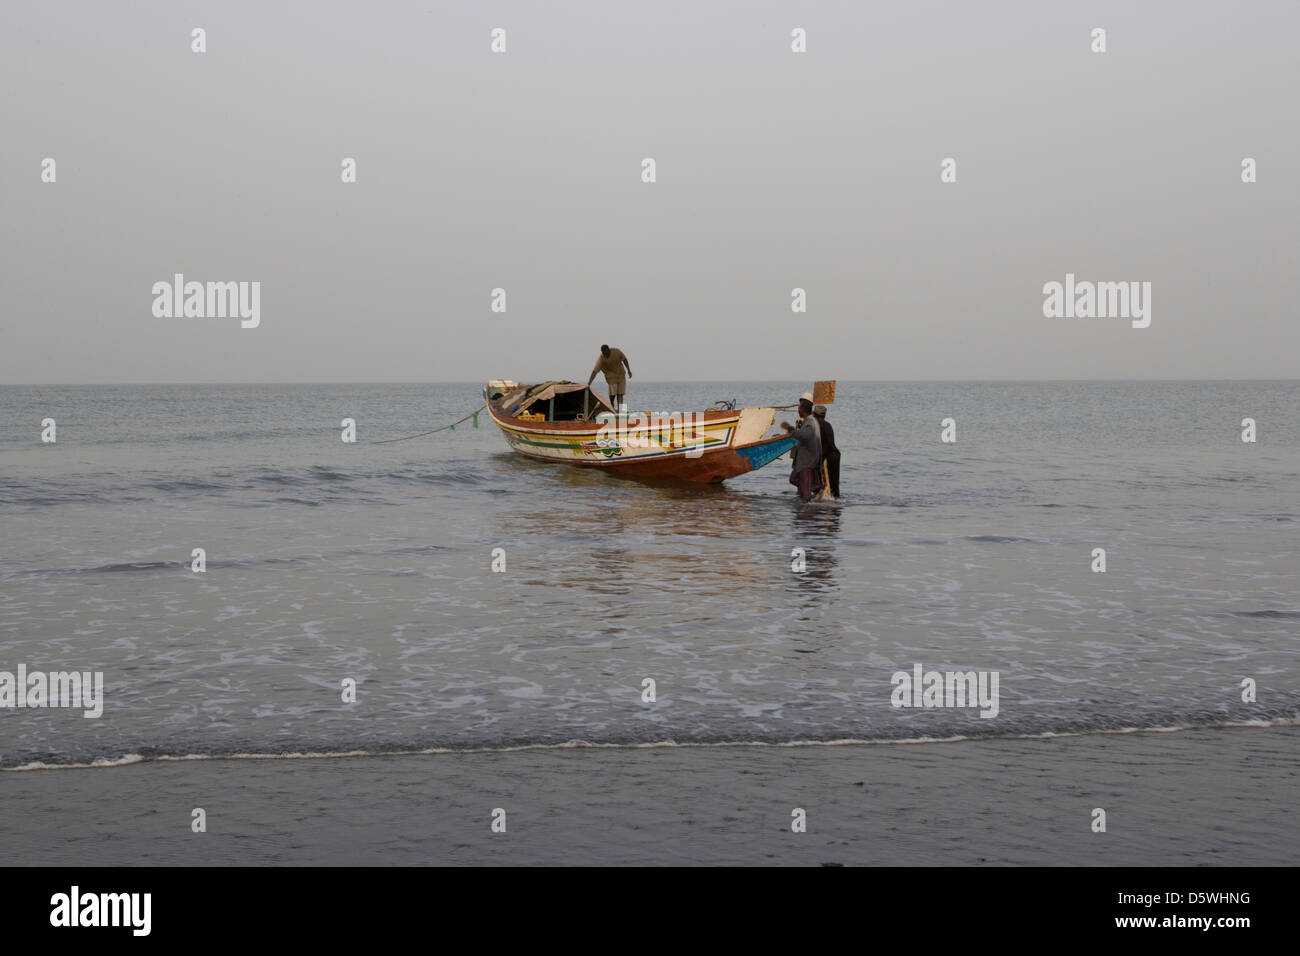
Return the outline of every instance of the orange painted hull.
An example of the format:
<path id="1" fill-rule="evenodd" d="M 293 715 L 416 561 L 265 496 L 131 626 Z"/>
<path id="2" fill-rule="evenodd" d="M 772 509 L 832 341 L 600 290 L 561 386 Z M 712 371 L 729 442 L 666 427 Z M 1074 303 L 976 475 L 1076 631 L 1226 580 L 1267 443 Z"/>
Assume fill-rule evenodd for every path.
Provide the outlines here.
<path id="1" fill-rule="evenodd" d="M 757 456 L 751 457 L 753 452 L 760 451 L 778 456 L 791 446 L 790 440 L 781 435 L 738 448 L 725 448 L 710 452 L 694 459 L 677 456 L 626 462 L 613 462 L 597 466 L 623 477 L 657 480 L 674 480 L 707 483 L 718 483 L 754 470 L 767 462 L 755 464 Z M 778 443 L 782 446 L 780 451 L 772 447 Z"/>

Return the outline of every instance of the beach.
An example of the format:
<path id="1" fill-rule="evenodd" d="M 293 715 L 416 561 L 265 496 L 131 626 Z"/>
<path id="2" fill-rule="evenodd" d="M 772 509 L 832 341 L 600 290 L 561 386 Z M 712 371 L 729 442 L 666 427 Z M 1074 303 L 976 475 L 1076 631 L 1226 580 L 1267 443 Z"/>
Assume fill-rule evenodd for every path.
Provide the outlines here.
<path id="1" fill-rule="evenodd" d="M 1138 866 L 1289 866 L 1297 863 L 1295 791 L 1300 777 L 1300 730 L 1244 728 L 894 745 L 589 748 L 324 759 L 210 759 L 4 775 L 0 839 L 11 859 L 34 865 L 321 865 L 326 866 L 553 865 Z M 193 808 L 206 810 L 206 832 L 192 833 Z M 793 809 L 806 810 L 806 832 L 791 832 Z M 1093 832 L 1093 810 L 1106 810 L 1106 832 Z M 505 809 L 505 832 L 492 832 L 493 810 Z"/>

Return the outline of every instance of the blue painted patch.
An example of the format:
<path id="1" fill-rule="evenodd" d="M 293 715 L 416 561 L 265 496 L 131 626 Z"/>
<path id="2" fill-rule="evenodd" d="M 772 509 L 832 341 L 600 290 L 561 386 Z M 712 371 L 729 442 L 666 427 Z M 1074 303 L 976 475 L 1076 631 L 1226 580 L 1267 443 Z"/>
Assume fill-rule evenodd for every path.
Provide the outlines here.
<path id="1" fill-rule="evenodd" d="M 748 460 L 752 469 L 756 470 L 773 461 L 791 449 L 795 443 L 795 438 L 787 437 L 771 443 L 742 449 L 736 449 L 737 453 Z"/>

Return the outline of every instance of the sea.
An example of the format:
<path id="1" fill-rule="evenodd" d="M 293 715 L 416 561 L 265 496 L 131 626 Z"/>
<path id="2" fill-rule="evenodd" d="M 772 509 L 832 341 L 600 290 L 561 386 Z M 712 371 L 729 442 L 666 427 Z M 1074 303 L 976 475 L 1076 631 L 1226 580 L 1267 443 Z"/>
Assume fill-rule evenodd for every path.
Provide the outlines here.
<path id="1" fill-rule="evenodd" d="M 512 451 L 484 412 L 481 384 L 0 386 L 0 671 L 102 673 L 101 715 L 76 707 L 0 707 L 0 847 L 44 863 L 869 864 L 1294 864 L 1300 857 L 1295 798 L 1300 752 L 1300 382 L 840 382 L 828 414 L 843 456 L 840 501 L 800 503 L 785 458 L 718 486 L 644 482 L 528 459 Z M 811 382 L 632 383 L 631 409 L 691 412 L 723 399 L 746 405 L 790 405 Z M 902 678 L 978 673 L 997 707 L 904 690 Z"/>

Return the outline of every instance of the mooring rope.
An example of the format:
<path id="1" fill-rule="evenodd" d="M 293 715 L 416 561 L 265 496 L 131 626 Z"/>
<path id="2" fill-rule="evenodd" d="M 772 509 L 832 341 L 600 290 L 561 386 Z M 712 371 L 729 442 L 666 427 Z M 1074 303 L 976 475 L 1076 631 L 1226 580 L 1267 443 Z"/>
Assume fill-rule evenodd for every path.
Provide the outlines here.
<path id="1" fill-rule="evenodd" d="M 400 438 L 376 441 L 370 442 L 373 444 L 380 444 L 398 442 L 426 436 L 446 430 L 454 430 L 455 425 L 460 424 L 472 418 L 474 419 L 474 427 L 478 428 L 477 417 L 486 407 L 486 405 L 482 405 L 456 422 L 425 432 Z"/>

